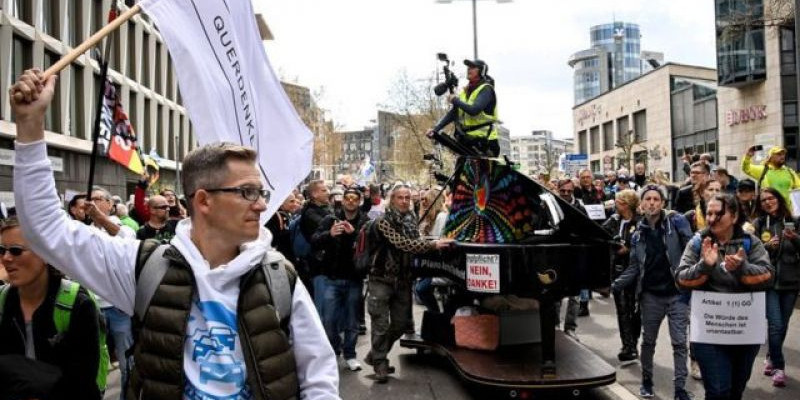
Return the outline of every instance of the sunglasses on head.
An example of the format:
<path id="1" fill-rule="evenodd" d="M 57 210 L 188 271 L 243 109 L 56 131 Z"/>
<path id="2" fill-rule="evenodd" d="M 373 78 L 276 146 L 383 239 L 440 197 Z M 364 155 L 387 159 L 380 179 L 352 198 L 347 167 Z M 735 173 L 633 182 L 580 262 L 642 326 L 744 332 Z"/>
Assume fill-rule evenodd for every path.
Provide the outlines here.
<path id="1" fill-rule="evenodd" d="M 27 250 L 25 247 L 17 245 L 8 246 L 2 245 L 0 245 L 0 256 L 5 256 L 6 252 L 8 252 L 13 256 L 20 256 L 23 252 Z"/>

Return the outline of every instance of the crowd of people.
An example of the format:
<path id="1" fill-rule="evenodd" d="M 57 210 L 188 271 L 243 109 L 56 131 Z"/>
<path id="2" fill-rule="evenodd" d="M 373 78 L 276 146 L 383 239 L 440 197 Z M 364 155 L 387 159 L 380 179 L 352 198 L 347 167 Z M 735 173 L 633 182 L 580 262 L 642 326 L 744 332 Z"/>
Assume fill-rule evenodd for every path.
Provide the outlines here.
<path id="1" fill-rule="evenodd" d="M 800 287 L 800 242 L 797 231 L 797 221 L 791 210 L 791 191 L 800 188 L 800 177 L 785 164 L 786 150 L 780 147 L 770 148 L 763 163 L 754 164 L 752 160 L 756 150 L 753 146 L 744 156 L 741 169 L 748 177 L 736 178 L 715 163 L 711 154 L 683 157 L 683 169 L 688 177 L 682 186 L 671 184 L 659 170 L 647 175 L 644 164 L 636 164 L 632 176 L 624 168 L 597 176 L 589 170 L 580 171 L 577 178 L 555 179 L 541 182 L 568 203 L 580 209 L 593 204 L 603 204 L 608 215 L 602 226 L 619 242 L 614 258 L 611 289 L 616 307 L 621 346 L 618 358 L 622 363 L 640 359 L 642 374 L 640 396 L 646 398 L 654 397 L 653 360 L 658 332 L 663 320 L 667 318 L 674 359 L 674 399 L 690 399 L 685 387 L 687 375 L 703 381 L 706 399 L 741 399 L 760 345 L 726 345 L 690 342 L 688 336 L 692 290 L 731 293 L 766 291 L 767 353 L 763 371 L 777 388 L 787 384 L 783 346 Z M 587 290 L 583 290 L 579 300 L 571 297 L 563 330 L 575 338 L 576 316 L 589 316 Z"/>
<path id="2" fill-rule="evenodd" d="M 453 241 L 442 236 L 451 198 L 446 187 L 419 188 L 404 184 L 359 186 L 346 176 L 331 188 L 322 180 L 311 181 L 282 200 L 280 208 L 263 227 L 259 218 L 270 198 L 262 185 L 252 149 L 228 144 L 205 145 L 185 156 L 181 198 L 171 188 L 152 193 L 145 175 L 128 204 L 102 187 L 73 197 L 64 206 L 58 199 L 43 137 L 44 113 L 53 96 L 54 77 L 43 81 L 40 71 L 27 71 L 14 87 L 24 98 L 10 100 L 18 122 L 14 187 L 16 207 L 0 226 L 0 254 L 7 284 L 0 289 L 0 337 L 0 379 L 11 379 L 21 363 L 7 355 L 22 356 L 37 378 L 54 398 L 101 398 L 105 389 L 104 354 L 107 339 L 121 371 L 122 398 L 174 399 L 228 395 L 249 398 L 338 398 L 338 370 L 361 371 L 360 359 L 373 368 L 375 381 L 385 384 L 395 369 L 387 359 L 393 345 L 404 333 L 415 333 L 411 307 L 415 296 L 432 313 L 443 310 L 434 294 L 435 278 L 415 279 L 411 267 L 413 256 L 450 247 Z M 653 359 L 659 328 L 666 318 L 673 350 L 675 399 L 689 399 L 684 383 L 689 375 L 703 380 L 706 399 L 741 399 L 760 345 L 725 345 L 688 342 L 690 300 L 693 289 L 724 293 L 765 291 L 769 354 L 763 369 L 777 388 L 787 384 L 783 344 L 800 287 L 800 236 L 792 213 L 790 191 L 800 186 L 800 177 L 785 165 L 785 149 L 774 147 L 763 164 L 753 163 L 754 148 L 744 158 L 741 169 L 753 179 L 735 179 L 709 155 L 684 158 L 687 180 L 679 187 L 658 171 L 648 174 L 644 164 L 598 176 L 586 169 L 574 177 L 540 182 L 578 210 L 601 204 L 608 218 L 600 222 L 617 241 L 609 293 L 614 296 L 621 343 L 620 362 L 640 360 L 642 368 L 641 397 L 654 397 Z M 569 299 L 563 330 L 576 340 L 577 316 L 590 316 L 590 290 Z M 359 358 L 356 352 L 357 335 L 367 333 L 365 313 L 370 315 L 370 351 Z M 364 264 L 361 240 L 371 243 Z"/>

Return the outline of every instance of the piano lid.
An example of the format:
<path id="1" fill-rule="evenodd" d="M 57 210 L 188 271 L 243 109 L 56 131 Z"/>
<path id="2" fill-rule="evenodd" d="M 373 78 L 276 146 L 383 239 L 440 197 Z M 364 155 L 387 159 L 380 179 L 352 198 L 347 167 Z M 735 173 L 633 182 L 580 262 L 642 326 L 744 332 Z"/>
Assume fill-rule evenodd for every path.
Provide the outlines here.
<path id="1" fill-rule="evenodd" d="M 509 244 L 518 243 L 534 236 L 534 230 L 551 228 L 548 223 L 548 214 L 539 195 L 544 193 L 553 194 L 538 183 L 515 170 L 501 160 L 475 157 L 460 157 L 456 165 L 456 173 L 452 187 L 453 191 L 452 204 L 443 234 L 460 242 L 496 244 Z M 557 236 L 569 235 L 577 238 L 611 240 L 612 236 L 578 209 L 573 207 L 556 195 L 553 195 L 564 214 L 564 218 L 559 225 Z"/>

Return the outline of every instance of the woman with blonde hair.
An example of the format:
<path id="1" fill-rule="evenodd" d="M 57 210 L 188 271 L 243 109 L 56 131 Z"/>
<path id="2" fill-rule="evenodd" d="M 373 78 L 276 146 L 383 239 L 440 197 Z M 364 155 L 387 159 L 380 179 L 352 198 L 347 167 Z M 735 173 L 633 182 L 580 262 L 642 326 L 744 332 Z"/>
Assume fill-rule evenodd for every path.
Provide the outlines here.
<path id="1" fill-rule="evenodd" d="M 447 212 L 444 206 L 446 194 L 440 194 L 443 188 L 439 187 L 435 187 L 427 191 L 424 197 L 420 199 L 421 205 L 420 212 L 419 231 L 422 236 L 430 236 L 437 237 L 441 235 L 441 230 L 444 224 L 437 224 L 437 220 L 447 216 Z M 438 228 L 436 231 L 434 227 Z"/>

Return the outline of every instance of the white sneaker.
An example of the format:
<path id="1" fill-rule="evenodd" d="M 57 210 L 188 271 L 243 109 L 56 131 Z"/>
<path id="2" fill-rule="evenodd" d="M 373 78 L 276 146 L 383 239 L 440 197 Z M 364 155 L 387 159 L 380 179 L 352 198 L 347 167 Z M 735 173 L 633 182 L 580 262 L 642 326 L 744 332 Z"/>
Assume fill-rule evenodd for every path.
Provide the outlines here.
<path id="1" fill-rule="evenodd" d="M 347 366 L 350 371 L 359 371 L 363 368 L 361 364 L 357 359 L 353 358 L 351 359 L 347 359 L 346 362 Z"/>

